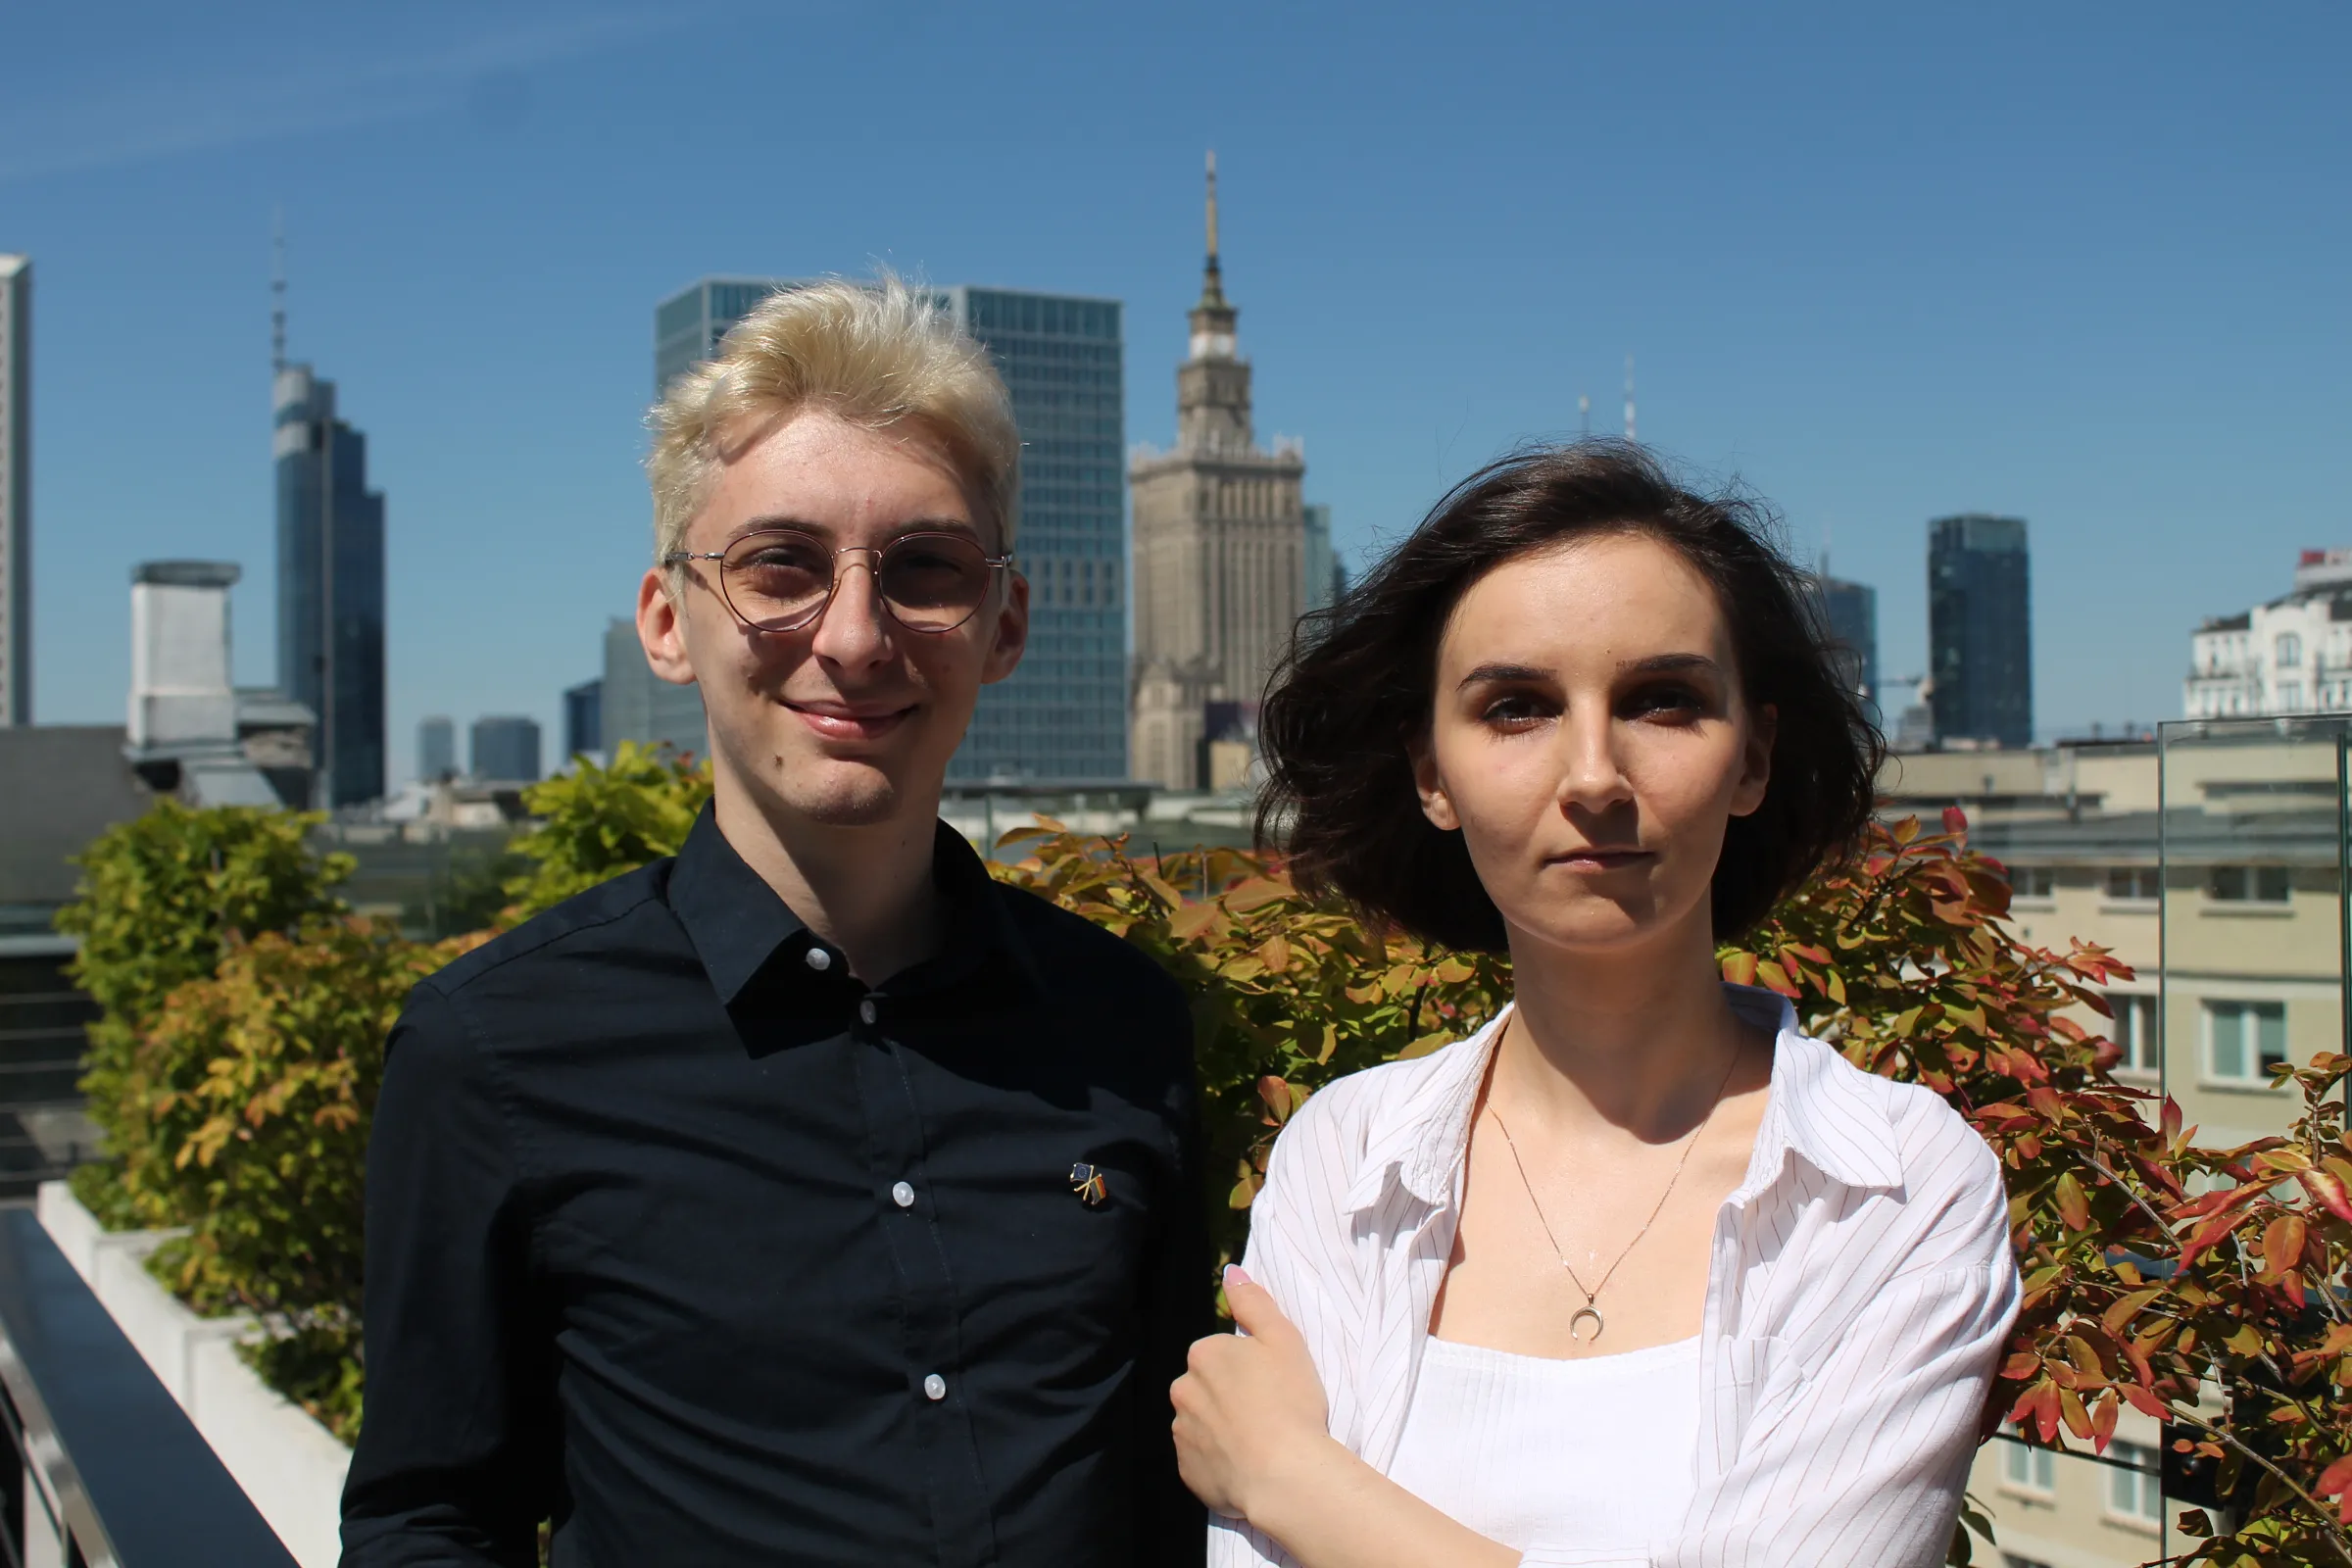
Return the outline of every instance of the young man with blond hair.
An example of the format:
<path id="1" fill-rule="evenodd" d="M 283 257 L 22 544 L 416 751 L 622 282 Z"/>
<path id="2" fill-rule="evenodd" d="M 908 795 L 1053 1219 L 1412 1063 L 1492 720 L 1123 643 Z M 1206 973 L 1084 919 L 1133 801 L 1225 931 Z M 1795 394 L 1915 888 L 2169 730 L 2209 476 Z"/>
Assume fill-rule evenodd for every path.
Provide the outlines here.
<path id="1" fill-rule="evenodd" d="M 545 1520 L 555 1568 L 716 1568 L 758 1564 L 1123 1565 L 1200 1561 L 1203 1517 L 1176 1479 L 1166 1392 L 1207 1317 L 1207 1272 L 1187 1007 L 1180 990 L 1134 949 L 1047 903 L 1002 886 L 937 814 L 945 772 L 984 686 L 1011 673 L 1025 643 L 1028 586 L 1012 566 L 1019 442 L 1004 389 L 982 352 L 914 290 L 828 281 L 770 297 L 652 413 L 656 556 L 638 590 L 638 631 L 655 672 L 702 690 L 714 797 L 678 855 L 589 891 L 482 947 L 419 985 L 392 1035 L 368 1169 L 366 1418 L 343 1501 L 346 1567 L 534 1565 Z"/>

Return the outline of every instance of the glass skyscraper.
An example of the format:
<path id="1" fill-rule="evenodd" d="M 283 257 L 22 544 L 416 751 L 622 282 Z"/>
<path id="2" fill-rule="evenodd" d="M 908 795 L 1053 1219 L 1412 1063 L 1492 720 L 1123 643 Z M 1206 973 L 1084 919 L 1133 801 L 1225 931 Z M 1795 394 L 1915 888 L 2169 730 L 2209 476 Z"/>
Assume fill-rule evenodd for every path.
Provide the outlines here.
<path id="1" fill-rule="evenodd" d="M 1847 688 L 1865 700 L 1875 717 L 1877 710 L 1879 680 L 1876 595 L 1872 586 L 1828 577 L 1825 573 L 1815 575 L 1812 580 L 1825 632 L 1831 644 L 1832 656 Z"/>
<path id="2" fill-rule="evenodd" d="M 2015 748 L 2029 748 L 2034 738 L 2027 523 L 2021 518 L 1963 514 L 1930 523 L 1929 593 L 1932 691 L 1930 697 L 1936 742 L 1964 740 Z"/>
<path id="3" fill-rule="evenodd" d="M 1031 636 L 1021 664 L 1007 681 L 983 690 L 971 728 L 950 767 L 950 779 L 1093 780 L 1121 778 L 1127 772 L 1125 619 L 1123 307 L 1119 301 L 956 285 L 931 291 L 941 308 L 987 349 L 1007 385 L 1023 444 L 1015 560 L 1031 585 Z M 656 307 L 656 390 L 715 349 L 727 329 L 770 291 L 802 285 L 797 279 L 706 278 Z"/>
<path id="4" fill-rule="evenodd" d="M 367 487 L 365 435 L 337 417 L 334 382 L 317 377 L 309 366 L 291 364 L 278 369 L 274 387 L 277 547 L 277 651 L 280 690 L 316 713 L 319 785 L 313 802 L 327 808 L 373 802 L 385 795 L 386 763 L 384 499 Z"/>

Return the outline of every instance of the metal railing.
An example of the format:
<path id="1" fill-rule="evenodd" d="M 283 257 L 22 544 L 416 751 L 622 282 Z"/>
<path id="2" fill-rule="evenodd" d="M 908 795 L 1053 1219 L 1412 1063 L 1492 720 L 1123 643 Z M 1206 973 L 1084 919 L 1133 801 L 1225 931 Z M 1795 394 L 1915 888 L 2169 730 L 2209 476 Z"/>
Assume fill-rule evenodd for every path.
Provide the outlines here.
<path id="1" fill-rule="evenodd" d="M 0 1209 L 0 1423 L 15 1454 L 0 1453 L 0 1564 L 18 1568 L 294 1568 L 295 1561 L 28 1208 Z"/>

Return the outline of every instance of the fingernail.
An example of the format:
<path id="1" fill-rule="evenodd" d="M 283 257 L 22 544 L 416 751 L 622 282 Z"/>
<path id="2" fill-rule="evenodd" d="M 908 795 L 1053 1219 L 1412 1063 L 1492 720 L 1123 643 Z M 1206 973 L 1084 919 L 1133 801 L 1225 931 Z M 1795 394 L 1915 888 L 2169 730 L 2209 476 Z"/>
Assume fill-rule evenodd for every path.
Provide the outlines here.
<path id="1" fill-rule="evenodd" d="M 1239 1264 L 1228 1265 L 1224 1271 L 1224 1282 L 1227 1290 L 1237 1285 L 1249 1285 L 1253 1283 L 1250 1278 Z"/>

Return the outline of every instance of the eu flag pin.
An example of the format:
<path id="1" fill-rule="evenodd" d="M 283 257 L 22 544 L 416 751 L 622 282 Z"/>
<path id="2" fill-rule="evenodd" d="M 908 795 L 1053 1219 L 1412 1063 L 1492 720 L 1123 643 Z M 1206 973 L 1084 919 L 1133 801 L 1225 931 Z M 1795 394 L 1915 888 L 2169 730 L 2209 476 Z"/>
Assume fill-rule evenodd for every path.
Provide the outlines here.
<path id="1" fill-rule="evenodd" d="M 1079 1162 L 1072 1165 L 1069 1176 L 1071 1188 L 1085 1205 L 1091 1208 L 1102 1205 L 1108 1199 L 1103 1173 L 1091 1163 Z"/>

